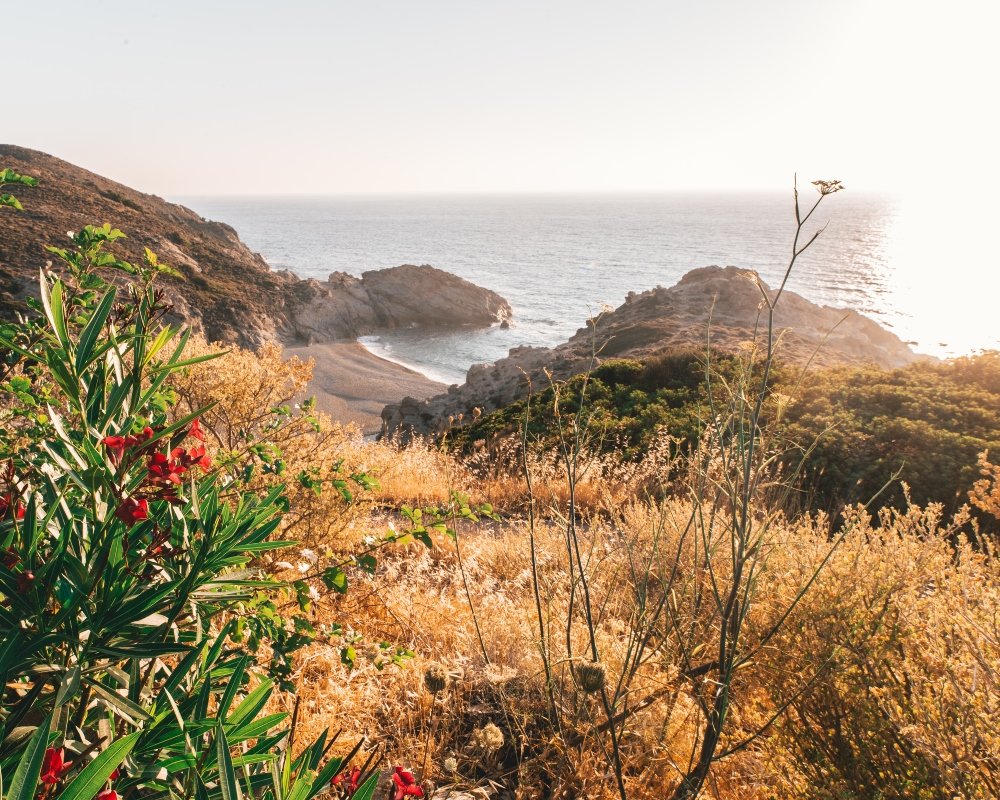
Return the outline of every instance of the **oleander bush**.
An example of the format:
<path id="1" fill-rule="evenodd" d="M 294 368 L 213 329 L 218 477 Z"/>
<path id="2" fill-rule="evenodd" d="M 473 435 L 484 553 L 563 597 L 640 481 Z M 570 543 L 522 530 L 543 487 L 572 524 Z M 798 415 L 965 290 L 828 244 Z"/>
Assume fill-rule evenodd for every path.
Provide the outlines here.
<path id="1" fill-rule="evenodd" d="M 0 465 L 0 774 L 5 798 L 213 797 L 309 798 L 328 790 L 347 761 L 328 756 L 330 737 L 324 732 L 311 743 L 290 748 L 288 714 L 266 712 L 277 682 L 286 680 L 292 653 L 312 638 L 305 617 L 279 612 L 275 597 L 284 586 L 252 566 L 263 555 L 289 546 L 278 536 L 289 499 L 281 483 L 259 488 L 251 480 L 255 462 L 221 450 L 216 461 L 208 451 L 201 407 L 178 415 L 170 379 L 216 353 L 185 357 L 189 334 L 163 322 L 169 309 L 154 280 L 166 269 L 149 251 L 143 266 L 121 261 L 112 251 L 122 233 L 107 226 L 76 231 L 68 248 L 48 248 L 60 266 L 40 275 L 40 296 L 27 319 L 0 328 Z M 358 797 L 371 797 L 377 776 L 354 774 Z M 31 180 L 4 170 L 2 182 L 32 185 Z M 250 435 L 239 446 L 252 451 L 260 443 Z M 2 204 L 20 208 L 9 194 Z"/>

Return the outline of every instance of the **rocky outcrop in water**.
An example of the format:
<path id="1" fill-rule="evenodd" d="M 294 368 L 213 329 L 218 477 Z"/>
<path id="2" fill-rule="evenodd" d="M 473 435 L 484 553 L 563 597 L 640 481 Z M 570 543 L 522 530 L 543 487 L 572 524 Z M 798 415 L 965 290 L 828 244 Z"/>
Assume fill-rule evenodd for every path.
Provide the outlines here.
<path id="1" fill-rule="evenodd" d="M 301 340 L 351 338 L 392 329 L 417 327 L 426 328 L 483 327 L 509 319 L 511 312 L 508 302 L 494 292 L 477 286 L 457 276 L 430 266 L 405 265 L 387 269 L 364 272 L 360 278 L 341 272 L 332 273 L 327 282 L 301 281 L 295 291 L 300 301 L 294 316 L 294 333 Z"/>
<path id="2" fill-rule="evenodd" d="M 409 397 L 382 410 L 383 435 L 431 434 L 447 428 L 448 418 L 471 414 L 476 407 L 484 414 L 525 396 L 531 384 L 544 390 L 551 381 L 571 377 L 608 358 L 641 358 L 672 350 L 704 349 L 709 338 L 714 349 L 733 351 L 766 330 L 767 317 L 761 291 L 773 300 L 776 295 L 753 270 L 713 266 L 691 270 L 674 286 L 629 294 L 623 306 L 592 320 L 565 343 L 554 348 L 524 347 L 512 349 L 506 359 L 471 367 L 464 384 L 422 402 Z M 780 338 L 779 357 L 785 361 L 828 366 L 836 364 L 872 364 L 884 368 L 901 367 L 919 358 L 900 338 L 870 319 L 852 311 L 815 304 L 786 289 L 775 308 L 775 331 Z"/>
<path id="3" fill-rule="evenodd" d="M 134 190 L 42 152 L 11 145 L 0 145 L 0 168 L 7 167 L 40 180 L 37 188 L 18 187 L 16 192 L 25 206 L 25 212 L 0 211 L 0 317 L 9 318 L 24 308 L 24 298 L 37 292 L 38 272 L 51 258 L 42 245 L 66 246 L 68 233 L 85 225 L 111 223 L 129 236 L 116 246 L 124 258 L 140 263 L 146 246 L 181 274 L 181 279 L 164 278 L 162 283 L 174 308 L 174 316 L 213 340 L 255 348 L 268 341 L 300 342 L 344 339 L 401 327 L 443 327 L 486 326 L 510 317 L 510 307 L 500 295 L 430 266 L 404 266 L 368 272 L 359 278 L 336 272 L 327 281 L 303 280 L 286 271 L 272 271 L 262 257 L 245 246 L 231 226 L 204 219 L 189 208 Z"/>

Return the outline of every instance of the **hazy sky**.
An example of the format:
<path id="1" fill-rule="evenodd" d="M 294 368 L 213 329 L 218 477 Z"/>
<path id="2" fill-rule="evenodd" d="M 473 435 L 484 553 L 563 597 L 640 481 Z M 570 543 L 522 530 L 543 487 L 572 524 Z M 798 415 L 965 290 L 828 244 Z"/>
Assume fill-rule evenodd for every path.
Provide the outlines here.
<path id="1" fill-rule="evenodd" d="M 995 45 L 990 3 L 858 0 L 745 2 L 523 2 L 355 0 L 351 2 L 176 0 L 159 2 L 0 0 L 4 64 L 0 140 L 41 149 L 143 190 L 166 194 L 645 190 L 787 187 L 794 169 L 804 176 L 842 178 L 850 187 L 990 202 L 998 182 Z"/>

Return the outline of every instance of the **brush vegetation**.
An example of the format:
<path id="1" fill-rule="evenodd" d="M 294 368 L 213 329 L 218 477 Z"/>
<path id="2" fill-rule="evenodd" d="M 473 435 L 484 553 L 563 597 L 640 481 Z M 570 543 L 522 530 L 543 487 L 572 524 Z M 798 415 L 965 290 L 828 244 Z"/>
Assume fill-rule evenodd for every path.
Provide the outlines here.
<path id="1" fill-rule="evenodd" d="M 873 496 L 895 472 L 910 490 L 905 497 L 901 483 L 890 487 L 877 499 L 876 508 L 903 506 L 908 498 L 917 504 L 943 503 L 950 512 L 958 511 L 979 471 L 978 454 L 1000 449 L 1000 352 L 989 352 L 942 362 L 925 361 L 890 371 L 872 367 L 831 367 L 806 371 L 779 364 L 773 372 L 773 401 L 765 409 L 769 423 L 778 424 L 789 449 L 785 462 L 789 470 L 804 447 L 812 449 L 797 491 L 799 509 L 822 510 L 835 516 L 844 505 Z M 528 434 L 546 450 L 558 451 L 558 417 L 582 409 L 591 449 L 627 463 L 640 463 L 670 439 L 674 454 L 690 453 L 705 430 L 711 402 L 705 378 L 708 361 L 725 380 L 733 380 L 741 362 L 732 354 L 683 351 L 645 359 L 607 359 L 589 373 L 543 389 L 533 397 L 516 402 L 454 430 L 453 444 L 476 462 L 503 460 L 512 440 L 519 440 L 529 406 Z"/>
<path id="2" fill-rule="evenodd" d="M 682 353 L 653 362 L 612 361 L 433 442 L 373 443 L 300 402 L 312 367 L 267 345 L 256 352 L 220 346 L 157 324 L 163 312 L 153 281 L 160 265 L 152 255 L 127 296 L 100 277 L 118 232 L 88 228 L 77 234 L 60 270 L 45 275 L 34 320 L 3 329 L 0 663 L 4 671 L 0 765 L 7 797 L 272 797 L 415 797 L 479 787 L 521 798 L 984 798 L 1000 796 L 1000 576 L 993 536 L 1000 512 L 1000 470 L 984 451 L 997 441 L 996 355 L 884 372 L 845 369 L 799 378 L 777 365 L 771 337 L 734 354 Z M 902 463 L 910 489 L 891 481 Z"/>

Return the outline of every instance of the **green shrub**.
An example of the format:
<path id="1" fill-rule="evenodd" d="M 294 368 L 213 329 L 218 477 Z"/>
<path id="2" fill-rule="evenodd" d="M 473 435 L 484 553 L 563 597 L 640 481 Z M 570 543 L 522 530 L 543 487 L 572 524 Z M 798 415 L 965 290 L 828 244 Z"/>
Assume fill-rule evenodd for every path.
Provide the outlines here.
<path id="1" fill-rule="evenodd" d="M 977 456 L 981 451 L 1000 449 L 1000 354 L 994 352 L 940 363 L 921 363 L 891 371 L 868 368 L 841 368 L 810 375 L 784 417 L 787 435 L 804 445 L 819 436 L 817 445 L 809 459 L 802 485 L 811 507 L 837 513 L 845 503 L 866 500 L 878 491 L 896 470 L 909 488 L 910 499 L 918 505 L 941 501 L 952 511 L 964 503 L 969 489 L 979 475 Z M 900 507 L 905 504 L 902 487 L 896 484 L 880 496 L 876 507 Z"/>
<path id="2" fill-rule="evenodd" d="M 49 248 L 65 272 L 41 275 L 37 320 L 4 326 L 0 332 L 3 433 L 0 439 L 0 767 L 6 798 L 25 800 L 43 795 L 82 800 L 97 796 L 232 798 L 239 796 L 310 798 L 327 789 L 344 761 L 326 758 L 329 743 L 325 735 L 293 757 L 285 714 L 264 713 L 275 682 L 257 667 L 256 648 L 265 642 L 282 658 L 310 638 L 305 621 L 281 617 L 271 596 L 280 585 L 250 568 L 258 554 L 289 544 L 275 539 L 286 504 L 281 485 L 264 493 L 249 490 L 238 464 L 226 469 L 213 465 L 205 451 L 197 412 L 172 420 L 169 376 L 193 361 L 183 359 L 187 333 L 161 323 L 167 307 L 153 280 L 164 268 L 150 252 L 143 267 L 119 261 L 107 247 L 123 236 L 118 230 L 87 227 L 74 235 L 71 249 Z M 130 276 L 136 283 L 119 288 L 102 277 L 103 269 Z M 377 777 L 372 775 L 355 797 L 371 797 Z"/>

